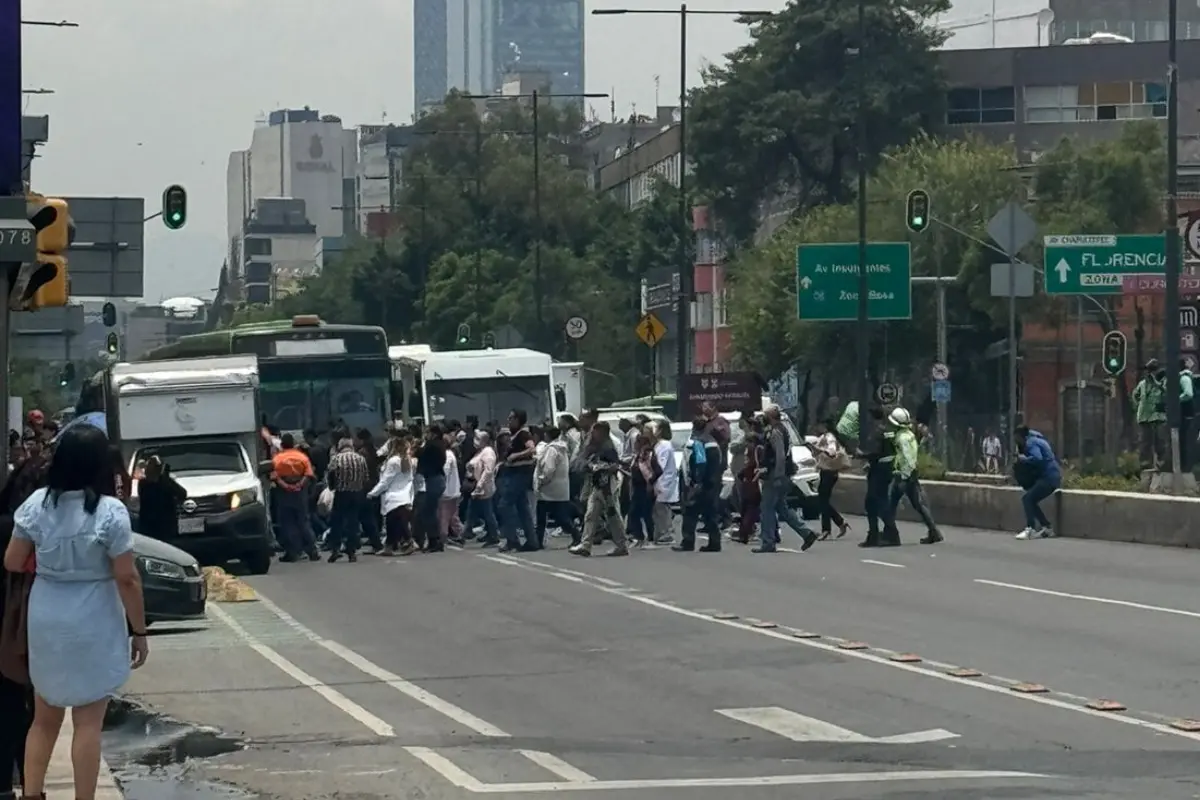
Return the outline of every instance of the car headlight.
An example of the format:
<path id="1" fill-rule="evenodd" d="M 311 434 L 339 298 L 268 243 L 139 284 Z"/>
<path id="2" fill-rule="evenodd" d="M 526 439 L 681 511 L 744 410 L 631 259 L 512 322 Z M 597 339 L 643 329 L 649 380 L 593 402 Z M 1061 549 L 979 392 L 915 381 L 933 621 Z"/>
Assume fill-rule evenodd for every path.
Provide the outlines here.
<path id="1" fill-rule="evenodd" d="M 181 565 L 155 558 L 142 556 L 137 559 L 138 566 L 146 575 L 175 580 L 184 580 L 186 576 L 185 570 Z"/>
<path id="2" fill-rule="evenodd" d="M 259 498 L 257 488 L 248 488 L 231 494 L 230 499 L 230 509 L 233 510 L 247 504 L 258 502 Z"/>

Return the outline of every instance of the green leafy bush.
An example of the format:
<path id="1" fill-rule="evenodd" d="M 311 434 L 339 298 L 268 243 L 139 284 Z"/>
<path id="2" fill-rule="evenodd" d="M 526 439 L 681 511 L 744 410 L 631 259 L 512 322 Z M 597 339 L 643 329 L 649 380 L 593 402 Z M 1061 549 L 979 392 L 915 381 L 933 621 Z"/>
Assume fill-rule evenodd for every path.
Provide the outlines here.
<path id="1" fill-rule="evenodd" d="M 1139 490 L 1140 474 L 1136 477 L 1131 477 L 1122 475 L 1084 474 L 1068 470 L 1063 477 L 1062 489 L 1093 491 L 1116 491 L 1135 492 Z"/>
<path id="2" fill-rule="evenodd" d="M 918 455 L 918 474 L 922 480 L 942 480 L 946 477 L 947 470 L 944 464 L 937 458 L 926 450 L 922 449 Z"/>

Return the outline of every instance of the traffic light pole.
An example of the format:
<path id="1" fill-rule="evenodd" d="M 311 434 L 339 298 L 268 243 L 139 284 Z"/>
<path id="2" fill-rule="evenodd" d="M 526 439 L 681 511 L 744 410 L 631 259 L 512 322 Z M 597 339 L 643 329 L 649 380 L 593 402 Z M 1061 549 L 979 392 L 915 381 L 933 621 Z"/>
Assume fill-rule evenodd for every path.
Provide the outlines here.
<path id="1" fill-rule="evenodd" d="M 0 206 L 5 198 L 20 198 L 9 203 L 17 213 L 11 214 L 11 218 L 22 219 L 26 217 L 22 183 L 22 153 L 21 130 L 22 86 L 21 0 L 8 0 L 0 4 Z M 9 425 L 8 416 L 9 372 L 8 368 L 9 352 L 10 315 L 7 295 L 0 301 L 0 403 L 3 403 L 6 434 Z M 8 435 L 0 436 L 0 463 L 8 464 Z M 10 214 L 0 207 L 0 218 L 9 218 Z"/>

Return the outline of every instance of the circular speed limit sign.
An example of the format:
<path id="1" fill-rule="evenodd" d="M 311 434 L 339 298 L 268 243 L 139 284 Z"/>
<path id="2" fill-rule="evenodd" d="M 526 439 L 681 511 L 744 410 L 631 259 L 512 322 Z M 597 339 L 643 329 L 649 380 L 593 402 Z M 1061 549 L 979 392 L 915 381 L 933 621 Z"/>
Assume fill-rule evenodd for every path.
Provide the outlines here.
<path id="1" fill-rule="evenodd" d="M 578 340 L 584 338 L 588 331 L 588 323 L 583 317 L 575 316 L 568 319 L 565 324 L 565 332 L 567 337 L 573 340 Z"/>

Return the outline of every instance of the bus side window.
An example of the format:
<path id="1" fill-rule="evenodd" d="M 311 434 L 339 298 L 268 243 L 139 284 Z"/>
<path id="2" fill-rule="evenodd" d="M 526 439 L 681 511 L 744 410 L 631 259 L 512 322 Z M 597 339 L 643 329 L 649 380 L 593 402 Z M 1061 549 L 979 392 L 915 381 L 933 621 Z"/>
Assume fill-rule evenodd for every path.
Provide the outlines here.
<path id="1" fill-rule="evenodd" d="M 555 393 L 555 407 L 561 411 L 566 410 L 567 400 L 565 386 L 561 384 L 557 384 L 554 389 Z"/>

